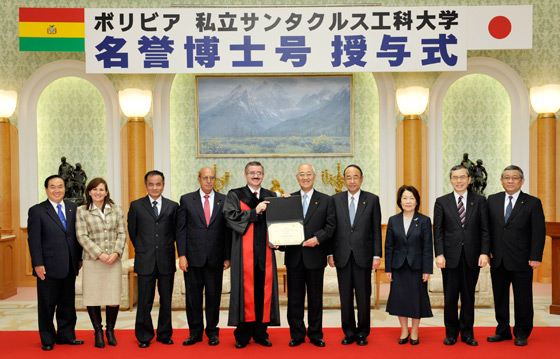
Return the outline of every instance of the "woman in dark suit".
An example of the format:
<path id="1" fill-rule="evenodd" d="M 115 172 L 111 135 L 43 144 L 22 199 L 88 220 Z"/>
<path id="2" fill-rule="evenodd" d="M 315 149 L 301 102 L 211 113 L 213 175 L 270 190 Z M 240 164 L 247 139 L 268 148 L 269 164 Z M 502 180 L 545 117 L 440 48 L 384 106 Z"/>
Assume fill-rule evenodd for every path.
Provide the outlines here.
<path id="1" fill-rule="evenodd" d="M 397 204 L 402 212 L 389 218 L 385 246 L 385 271 L 388 278 L 391 282 L 390 292 L 386 308 L 391 315 L 398 315 L 401 328 L 401 333 L 398 344 L 406 344 L 409 338 L 412 345 L 419 344 L 418 330 L 421 317 L 433 317 L 427 290 L 427 282 L 433 269 L 432 235 L 431 222 L 430 218 L 419 213 L 420 197 L 416 187 L 404 185 L 399 188 L 397 195 Z M 408 327 L 408 318 L 412 318 L 412 327 L 410 333 Z"/>

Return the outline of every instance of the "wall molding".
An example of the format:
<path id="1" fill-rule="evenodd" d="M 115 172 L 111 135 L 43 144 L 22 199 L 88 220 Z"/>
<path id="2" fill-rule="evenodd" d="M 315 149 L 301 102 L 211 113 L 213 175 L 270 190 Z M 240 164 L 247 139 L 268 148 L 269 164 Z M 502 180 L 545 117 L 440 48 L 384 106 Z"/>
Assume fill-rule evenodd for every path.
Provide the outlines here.
<path id="1" fill-rule="evenodd" d="M 435 82 L 431 88 L 428 117 L 429 121 L 429 138 L 428 142 L 429 148 L 429 203 L 435 203 L 436 198 L 443 194 L 443 178 L 442 173 L 446 173 L 448 169 L 443 169 L 443 104 L 446 93 L 450 86 L 461 77 L 472 74 L 483 74 L 493 77 L 501 83 L 508 93 L 511 104 L 511 163 L 520 166 L 524 171 L 526 180 L 522 190 L 528 192 L 530 181 L 529 175 L 530 169 L 530 149 L 529 138 L 530 118 L 529 95 L 523 80 L 510 66 L 496 59 L 483 57 L 476 57 L 467 59 L 467 71 L 443 73 Z M 433 215 L 433 205 L 430 209 L 430 215 Z"/>
<path id="2" fill-rule="evenodd" d="M 38 161 L 37 144 L 37 106 L 40 96 L 45 88 L 52 82 L 63 77 L 78 77 L 86 80 L 95 86 L 100 93 L 105 104 L 106 122 L 107 164 L 107 181 L 112 193 L 113 198 L 120 199 L 121 195 L 120 117 L 120 113 L 117 94 L 111 82 L 102 74 L 87 74 L 84 62 L 73 60 L 61 60 L 44 65 L 33 73 L 26 81 L 20 94 L 18 114 L 19 145 L 20 193 L 20 224 L 27 224 L 27 212 L 29 208 L 38 202 L 37 184 L 39 183 L 37 165 Z"/>

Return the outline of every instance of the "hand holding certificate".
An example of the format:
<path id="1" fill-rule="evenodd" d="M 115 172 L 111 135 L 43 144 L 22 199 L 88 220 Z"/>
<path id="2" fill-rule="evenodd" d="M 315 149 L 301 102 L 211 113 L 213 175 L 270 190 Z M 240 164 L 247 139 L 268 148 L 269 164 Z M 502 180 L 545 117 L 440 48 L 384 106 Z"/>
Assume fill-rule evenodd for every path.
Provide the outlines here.
<path id="1" fill-rule="evenodd" d="M 293 196 L 288 198 L 280 197 L 265 198 L 269 203 L 266 210 L 269 244 L 273 246 L 300 245 L 304 242 L 303 213 L 301 196 Z"/>

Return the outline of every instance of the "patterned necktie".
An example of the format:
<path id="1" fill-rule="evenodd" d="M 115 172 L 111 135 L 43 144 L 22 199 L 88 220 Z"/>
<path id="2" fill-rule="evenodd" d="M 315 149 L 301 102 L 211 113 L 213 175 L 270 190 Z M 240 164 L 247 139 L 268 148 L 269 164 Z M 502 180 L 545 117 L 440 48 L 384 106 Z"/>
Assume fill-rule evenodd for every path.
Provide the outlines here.
<path id="1" fill-rule="evenodd" d="M 205 199 L 204 206 L 203 208 L 207 226 L 209 226 L 211 216 L 210 211 L 209 195 L 205 195 L 204 197 Z"/>
<path id="2" fill-rule="evenodd" d="M 506 208 L 505 217 L 504 216 L 505 223 L 507 223 L 512 211 L 512 202 L 513 196 L 509 196 L 509 202 Z"/>
<path id="3" fill-rule="evenodd" d="M 258 199 L 258 192 L 256 191 L 255 190 L 254 194 L 257 199 Z"/>
<path id="4" fill-rule="evenodd" d="M 61 204 L 58 204 L 57 207 L 58 211 L 57 212 L 58 216 L 61 221 L 63 225 L 65 230 L 67 229 L 67 225 L 65 217 L 63 211 L 62 213 L 62 208 Z"/>
<path id="5" fill-rule="evenodd" d="M 154 201 L 152 202 L 153 206 L 154 214 L 157 218 L 159 215 L 159 214 L 157 206 L 157 201 Z"/>
<path id="6" fill-rule="evenodd" d="M 354 198 L 355 197 L 351 196 L 351 200 L 349 209 L 350 221 L 350 222 L 352 226 L 355 218 L 356 209 L 355 205 Z"/>
<path id="7" fill-rule="evenodd" d="M 308 195 L 306 194 L 304 194 L 303 199 L 303 215 L 305 219 L 305 217 L 308 209 L 308 205 L 307 201 Z"/>
<path id="8" fill-rule="evenodd" d="M 463 196 L 459 196 L 458 203 L 458 211 L 461 222 L 462 227 L 464 227 L 465 223 L 466 212 L 465 209 L 464 205 L 462 201 Z"/>

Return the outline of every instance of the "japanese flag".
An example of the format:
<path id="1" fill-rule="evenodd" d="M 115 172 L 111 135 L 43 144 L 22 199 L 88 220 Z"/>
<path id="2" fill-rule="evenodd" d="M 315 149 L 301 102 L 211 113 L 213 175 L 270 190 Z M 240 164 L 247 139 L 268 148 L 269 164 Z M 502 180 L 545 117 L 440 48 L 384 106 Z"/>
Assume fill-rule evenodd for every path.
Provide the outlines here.
<path id="1" fill-rule="evenodd" d="M 468 36 L 467 49 L 472 50 L 495 49 L 532 49 L 532 5 L 512 5 L 508 6 L 468 6 Z"/>

